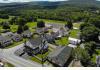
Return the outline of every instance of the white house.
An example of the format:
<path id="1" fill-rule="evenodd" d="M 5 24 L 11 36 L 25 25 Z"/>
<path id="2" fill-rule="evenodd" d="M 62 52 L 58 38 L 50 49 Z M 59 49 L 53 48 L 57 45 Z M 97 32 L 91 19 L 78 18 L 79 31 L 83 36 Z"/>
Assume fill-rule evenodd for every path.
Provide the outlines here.
<path id="1" fill-rule="evenodd" d="M 79 39 L 69 37 L 68 39 L 70 44 L 71 44 L 75 45 L 80 44 L 81 40 Z"/>

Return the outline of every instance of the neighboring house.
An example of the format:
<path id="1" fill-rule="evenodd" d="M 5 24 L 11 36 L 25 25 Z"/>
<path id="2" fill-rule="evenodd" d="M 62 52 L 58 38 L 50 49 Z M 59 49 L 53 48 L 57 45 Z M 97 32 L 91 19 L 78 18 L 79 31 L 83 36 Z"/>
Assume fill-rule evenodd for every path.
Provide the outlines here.
<path id="1" fill-rule="evenodd" d="M 48 43 L 50 43 L 54 42 L 55 38 L 50 34 L 45 34 L 45 38 Z"/>
<path id="2" fill-rule="evenodd" d="M 52 31 L 51 36 L 55 39 L 62 37 L 59 35 L 59 31 L 57 32 L 53 32 Z"/>
<path id="3" fill-rule="evenodd" d="M 96 56 L 96 61 L 97 67 L 100 67 L 100 56 Z"/>
<path id="4" fill-rule="evenodd" d="M 0 47 L 5 47 L 13 43 L 12 39 L 8 36 L 0 36 Z"/>
<path id="5" fill-rule="evenodd" d="M 71 44 L 75 45 L 80 44 L 81 40 L 79 39 L 69 37 L 68 39 L 70 44 Z"/>
<path id="6" fill-rule="evenodd" d="M 23 32 L 22 35 L 24 37 L 28 37 L 28 38 L 32 36 L 34 34 L 29 30 L 27 30 Z"/>
<path id="7" fill-rule="evenodd" d="M 16 42 L 18 42 L 22 40 L 24 38 L 22 36 L 18 34 L 14 34 L 12 37 L 12 40 Z"/>
<path id="8" fill-rule="evenodd" d="M 61 37 L 64 36 L 68 36 L 69 32 L 64 28 L 60 28 L 59 33 L 59 34 Z"/>
<path id="9" fill-rule="evenodd" d="M 41 28 L 36 28 L 36 33 L 40 34 L 43 33 L 43 29 Z"/>
<path id="10" fill-rule="evenodd" d="M 8 32 L 0 34 L 3 36 L 9 36 L 9 37 L 13 36 L 13 33 L 11 32 Z"/>
<path id="11" fill-rule="evenodd" d="M 70 47 L 62 47 L 55 49 L 56 51 L 51 52 L 48 56 L 48 61 L 55 65 L 56 66 L 58 66 L 63 67 L 68 65 L 70 61 L 69 59 L 70 59 L 72 52 L 72 48 Z"/>
<path id="12" fill-rule="evenodd" d="M 30 55 L 34 55 L 40 53 L 42 49 L 43 50 L 46 51 L 44 52 L 48 51 L 48 46 L 47 41 L 46 41 L 42 38 L 39 37 L 34 39 L 29 39 L 29 41 L 25 43 L 25 50 L 24 51 Z M 44 46 L 43 44 L 44 42 Z M 43 42 L 43 40 L 44 40 L 44 41 Z"/>
<path id="13" fill-rule="evenodd" d="M 47 33 L 49 29 L 50 28 L 45 27 L 43 28 L 36 28 L 36 33 L 40 34 L 43 33 Z"/>

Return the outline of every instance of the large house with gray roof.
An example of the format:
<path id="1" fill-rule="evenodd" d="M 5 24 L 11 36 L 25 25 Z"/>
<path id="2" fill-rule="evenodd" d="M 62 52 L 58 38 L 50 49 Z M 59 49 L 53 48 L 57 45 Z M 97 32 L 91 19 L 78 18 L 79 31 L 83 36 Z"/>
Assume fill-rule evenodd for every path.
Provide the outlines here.
<path id="1" fill-rule="evenodd" d="M 8 36 L 0 36 L 0 48 L 1 48 L 5 47 L 13 43 L 12 39 Z"/>
<path id="2" fill-rule="evenodd" d="M 17 34 L 13 34 L 13 36 L 11 37 L 13 41 L 18 42 L 22 40 L 23 38 L 21 35 Z"/>
<path id="3" fill-rule="evenodd" d="M 25 47 L 24 51 L 30 55 L 34 55 L 42 52 L 40 51 L 42 50 L 46 51 L 44 52 L 48 51 L 48 46 L 47 41 L 43 40 L 44 39 L 39 37 L 34 39 L 29 39 L 29 41 L 25 43 Z"/>
<path id="4" fill-rule="evenodd" d="M 70 59 L 72 51 L 72 48 L 70 47 L 59 47 L 61 48 L 57 48 L 56 51 L 51 52 L 48 56 L 48 61 L 55 65 L 55 66 L 59 66 L 62 67 L 67 66 L 68 62 L 69 58 Z"/>
<path id="5" fill-rule="evenodd" d="M 33 34 L 30 30 L 27 30 L 23 32 L 22 35 L 24 37 L 30 38 Z"/>

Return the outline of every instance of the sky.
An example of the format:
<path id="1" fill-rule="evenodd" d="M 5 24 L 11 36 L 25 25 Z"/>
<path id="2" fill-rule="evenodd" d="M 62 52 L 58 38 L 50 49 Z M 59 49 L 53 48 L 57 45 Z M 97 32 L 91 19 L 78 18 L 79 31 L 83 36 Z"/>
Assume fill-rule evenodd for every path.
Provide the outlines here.
<path id="1" fill-rule="evenodd" d="M 4 3 L 15 2 L 24 2 L 37 1 L 66 1 L 64 0 L 0 0 L 0 3 Z"/>

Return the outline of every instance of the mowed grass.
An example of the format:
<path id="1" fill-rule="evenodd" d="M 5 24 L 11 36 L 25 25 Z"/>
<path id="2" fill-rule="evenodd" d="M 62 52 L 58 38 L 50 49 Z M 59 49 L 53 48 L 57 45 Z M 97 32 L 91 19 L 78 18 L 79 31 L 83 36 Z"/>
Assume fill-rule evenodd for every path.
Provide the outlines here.
<path id="1" fill-rule="evenodd" d="M 66 24 L 67 22 L 66 21 L 62 21 L 54 20 L 42 19 L 38 19 L 38 21 L 42 20 L 47 23 L 53 23 L 62 24 Z"/>
<path id="2" fill-rule="evenodd" d="M 29 59 L 31 60 L 41 64 L 42 63 L 41 60 L 37 59 L 36 57 L 33 57 Z"/>
<path id="3" fill-rule="evenodd" d="M 28 22 L 27 25 L 28 26 L 31 28 L 36 27 L 37 26 L 37 22 Z"/>
<path id="4" fill-rule="evenodd" d="M 43 54 L 38 54 L 37 57 L 42 58 L 43 57 L 44 58 L 48 56 L 48 55 L 51 51 L 49 49 L 49 51 L 45 53 L 42 55 Z"/>
<path id="5" fill-rule="evenodd" d="M 11 20 L 13 16 L 9 16 L 9 19 L 4 19 L 0 18 L 0 22 L 5 22 L 10 20 L 10 18 Z"/>
<path id="6" fill-rule="evenodd" d="M 68 38 L 67 37 L 63 37 L 60 39 L 55 41 L 57 45 L 65 46 L 68 45 L 69 41 L 68 43 Z"/>
<path id="7" fill-rule="evenodd" d="M 41 57 L 46 58 L 51 51 L 49 49 L 48 52 L 47 52 L 43 54 L 44 55 L 40 54 L 35 55 L 41 59 L 43 58 Z M 35 57 L 33 57 L 29 58 L 33 61 L 37 62 L 38 63 L 43 64 L 41 63 L 43 62 Z"/>
<path id="8" fill-rule="evenodd" d="M 7 62 L 6 67 L 16 67 L 10 63 L 8 63 Z"/>
<path id="9" fill-rule="evenodd" d="M 73 23 L 73 27 L 80 28 L 80 25 L 84 22 L 76 22 L 78 23 Z"/>
<path id="10" fill-rule="evenodd" d="M 16 32 L 18 28 L 18 25 L 10 25 L 11 32 Z"/>
<path id="11" fill-rule="evenodd" d="M 70 37 L 74 38 L 78 38 L 78 33 L 79 35 L 80 30 L 72 29 L 70 32 Z"/>

